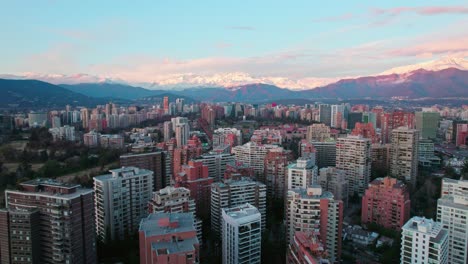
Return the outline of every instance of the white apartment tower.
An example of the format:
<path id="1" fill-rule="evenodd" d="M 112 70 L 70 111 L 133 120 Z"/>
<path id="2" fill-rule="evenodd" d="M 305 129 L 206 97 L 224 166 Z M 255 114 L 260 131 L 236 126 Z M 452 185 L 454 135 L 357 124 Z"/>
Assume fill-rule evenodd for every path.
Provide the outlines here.
<path id="1" fill-rule="evenodd" d="M 222 252 L 223 264 L 257 264 L 261 263 L 261 214 L 255 207 L 247 203 L 242 205 L 222 210 Z"/>
<path id="2" fill-rule="evenodd" d="M 438 201 L 437 212 L 437 220 L 442 224 L 442 228 L 448 232 L 448 263 L 459 264 L 463 264 L 468 263 L 468 226 L 467 222 L 468 214 L 468 180 L 456 180 L 444 178 L 442 184 L 442 193 L 441 197 Z"/>
<path id="3" fill-rule="evenodd" d="M 329 257 L 332 263 L 340 259 L 341 251 L 342 228 L 343 214 L 343 202 L 339 200 L 335 200 L 332 193 L 328 192 L 322 192 L 322 188 L 318 185 L 314 185 L 307 188 L 299 188 L 288 191 L 286 206 L 286 235 L 288 243 L 292 242 L 294 237 L 295 232 L 299 231 L 310 234 L 320 232 L 322 240 L 329 254 Z"/>
<path id="4" fill-rule="evenodd" d="M 253 142 L 249 142 L 245 144 L 237 146 L 232 149 L 232 153 L 235 155 L 236 161 L 242 162 L 245 165 L 252 167 L 256 175 L 262 175 L 263 177 L 264 171 L 264 163 L 265 157 L 268 151 L 274 149 L 284 149 L 276 145 L 264 144 L 266 145 L 260 145 Z"/>
<path id="5" fill-rule="evenodd" d="M 363 138 L 362 136 L 348 136 L 344 138 L 338 138 L 336 142 L 336 168 L 343 171 L 348 181 L 348 194 L 351 196 L 355 194 L 362 196 L 364 193 L 368 185 L 371 173 L 371 140 L 367 138 Z"/>
<path id="6" fill-rule="evenodd" d="M 448 236 L 447 231 L 443 229 L 441 223 L 433 221 L 434 220 L 415 216 L 408 221 L 402 228 L 402 235 L 400 256 L 401 264 L 448 264 Z"/>
<path id="7" fill-rule="evenodd" d="M 287 189 L 302 188 L 306 188 L 309 186 L 318 184 L 318 169 L 314 161 L 306 158 L 299 158 L 296 163 L 290 164 L 288 167 L 288 178 Z"/>
<path id="8" fill-rule="evenodd" d="M 110 170 L 111 174 L 108 174 L 94 177 L 96 228 L 97 235 L 103 242 L 108 234 L 111 239 L 124 239 L 126 234 L 130 234 L 137 231 L 141 219 L 147 216 L 148 212 L 148 201 L 152 198 L 153 180 L 153 172 L 148 170 L 141 169 L 134 167 L 123 167 L 119 169 Z"/>
<path id="9" fill-rule="evenodd" d="M 406 127 L 400 127 L 393 130 L 391 134 L 390 164 L 390 172 L 391 176 L 404 180 L 408 183 L 412 183 L 413 187 L 416 182 L 417 175 L 418 171 L 418 151 L 419 131 L 414 129 L 410 129 Z"/>
<path id="10" fill-rule="evenodd" d="M 211 153 L 203 154 L 195 159 L 195 161 L 200 161 L 205 165 L 208 167 L 208 173 L 210 177 L 214 178 L 214 181 L 220 181 L 223 179 L 226 168 L 226 165 L 235 162 L 235 156 L 231 154 L 226 154 L 224 153 L 220 154 L 213 152 L 209 152 Z"/>
<path id="11" fill-rule="evenodd" d="M 242 178 L 239 180 L 224 180 L 224 182 L 213 183 L 211 187 L 211 229 L 220 234 L 222 221 L 221 216 L 222 209 L 233 207 L 248 203 L 256 207 L 261 215 L 261 220 L 262 228 L 264 228 L 266 223 L 266 185 L 260 182 L 254 181 L 249 178 Z"/>

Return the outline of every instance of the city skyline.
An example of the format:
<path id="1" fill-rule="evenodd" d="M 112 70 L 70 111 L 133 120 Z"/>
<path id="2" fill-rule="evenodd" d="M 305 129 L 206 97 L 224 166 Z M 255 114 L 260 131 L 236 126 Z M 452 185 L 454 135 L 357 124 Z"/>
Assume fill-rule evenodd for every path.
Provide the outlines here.
<path id="1" fill-rule="evenodd" d="M 112 81 L 161 86 L 175 86 L 182 83 L 189 85 L 224 85 L 261 82 L 292 88 L 312 88 L 332 82 L 341 78 L 380 74 L 392 68 L 440 59 L 455 58 L 464 59 L 468 55 L 467 40 L 467 30 L 459 26 L 467 23 L 468 6 L 462 1 L 439 2 L 433 1 L 409 5 L 403 1 L 376 5 L 366 2 L 355 5 L 348 3 L 335 4 L 312 1 L 303 1 L 288 5 L 278 2 L 266 2 L 223 4 L 214 2 L 188 3 L 182 9 L 175 4 L 146 2 L 139 5 L 106 2 L 73 4 L 69 2 L 46 1 L 30 3 L 28 8 L 17 2 L 5 3 L 3 22 L 0 26 L 7 41 L 0 43 L 0 53 L 4 59 L 0 66 L 0 76 L 16 75 L 65 83 Z M 22 23 L 15 23 L 18 14 L 22 14 Z"/>

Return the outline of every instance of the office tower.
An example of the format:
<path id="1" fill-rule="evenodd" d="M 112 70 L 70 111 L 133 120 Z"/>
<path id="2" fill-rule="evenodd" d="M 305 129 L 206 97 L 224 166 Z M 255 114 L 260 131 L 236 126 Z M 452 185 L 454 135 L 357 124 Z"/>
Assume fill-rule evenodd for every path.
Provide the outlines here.
<path id="1" fill-rule="evenodd" d="M 441 223 L 433 221 L 432 219 L 427 219 L 416 216 L 408 221 L 403 227 L 402 230 L 401 249 L 400 254 L 401 264 L 426 263 L 448 264 L 448 236 L 447 231 L 443 229 Z"/>
<path id="2" fill-rule="evenodd" d="M 260 145 L 253 142 L 248 142 L 246 144 L 234 147 L 232 150 L 232 152 L 235 156 L 236 161 L 242 162 L 244 164 L 252 167 L 257 177 L 263 178 L 264 172 L 264 160 L 267 152 L 273 149 L 282 149 L 284 148 L 274 145 Z"/>
<path id="3" fill-rule="evenodd" d="M 227 164 L 235 162 L 235 156 L 231 154 L 218 154 L 213 152 L 209 152 L 211 153 L 201 155 L 193 160 L 201 162 L 208 167 L 208 175 L 214 179 L 214 181 L 219 181 L 223 179 Z"/>
<path id="4" fill-rule="evenodd" d="M 362 196 L 369 182 L 371 173 L 371 140 L 359 136 L 348 136 L 345 138 L 338 138 L 336 145 L 336 168 L 344 172 L 349 183 L 348 185 L 349 189 L 348 192 L 349 196 L 356 195 Z"/>
<path id="5" fill-rule="evenodd" d="M 111 240 L 124 239 L 126 234 L 131 234 L 137 231 L 141 219 L 147 216 L 148 202 L 152 198 L 153 178 L 153 172 L 151 171 L 134 167 L 123 167 L 119 169 L 110 170 L 110 174 L 103 175 L 94 177 L 95 204 L 96 224 L 98 238 L 102 241 Z"/>
<path id="6" fill-rule="evenodd" d="M 210 193 L 211 185 L 213 182 L 213 178 L 209 176 L 208 171 L 208 167 L 201 162 L 193 161 L 188 161 L 188 164 L 182 166 L 182 171 L 177 175 L 175 180 L 176 182 L 175 187 L 184 187 L 190 190 L 191 197 L 195 200 L 197 216 L 203 220 L 208 219 L 210 214 Z"/>
<path id="7" fill-rule="evenodd" d="M 279 149 L 275 149 L 269 151 L 265 157 L 264 166 L 264 177 L 266 180 L 267 192 L 268 198 L 279 198 L 283 199 L 285 195 L 286 191 L 287 167 L 289 163 L 289 152 Z"/>
<path id="8" fill-rule="evenodd" d="M 232 147 L 231 148 L 242 144 L 242 131 L 235 128 L 219 128 L 214 131 L 213 136 L 213 148 L 214 148 L 221 145 L 229 145 Z"/>
<path id="9" fill-rule="evenodd" d="M 172 137 L 173 133 L 172 126 L 172 122 L 168 121 L 166 121 L 165 123 L 164 121 L 163 128 L 164 140 L 165 142 L 169 141 Z"/>
<path id="10" fill-rule="evenodd" d="M 96 251 L 93 203 L 93 189 L 83 189 L 78 185 L 62 183 L 49 179 L 36 179 L 20 183 L 21 190 L 5 190 L 5 204 L 10 213 L 9 219 L 11 223 L 9 227 L 11 232 L 18 228 L 27 228 L 28 220 L 31 230 L 26 231 L 30 234 L 30 242 L 24 237 L 10 236 L 11 243 L 33 243 L 31 250 L 35 251 L 36 236 L 39 231 L 39 263 L 96 263 Z M 16 250 L 28 250 L 26 244 L 22 244 L 22 248 L 12 248 L 11 253 L 20 252 Z M 21 221 L 21 227 L 19 222 L 11 222 L 16 218 L 24 217 Z M 37 219 L 34 209 L 39 210 L 39 219 Z M 2 227 L 6 227 L 3 220 Z M 38 257 L 33 254 L 32 259 Z M 20 217 L 21 211 L 25 214 Z M 11 263 L 20 263 L 16 260 Z"/>
<path id="11" fill-rule="evenodd" d="M 165 114 L 169 114 L 169 98 L 168 96 L 164 96 L 163 99 L 163 106 L 164 112 Z"/>
<path id="12" fill-rule="evenodd" d="M 222 210 L 222 246 L 223 264 L 250 264 L 261 263 L 261 216 L 259 211 L 253 206 L 249 204 L 245 204 L 235 207 L 228 208 Z"/>
<path id="13" fill-rule="evenodd" d="M 378 143 L 379 141 L 379 137 L 376 132 L 372 123 L 363 123 L 357 122 L 359 123 L 356 123 L 354 128 L 351 133 L 351 135 L 356 136 L 360 135 L 362 137 L 370 139 L 372 143 Z"/>
<path id="14" fill-rule="evenodd" d="M 308 142 L 316 141 L 320 142 L 324 142 L 326 140 L 330 138 L 330 127 L 324 124 L 313 124 L 307 127 L 307 131 L 306 138 Z"/>
<path id="15" fill-rule="evenodd" d="M 427 167 L 429 167 L 433 165 L 440 165 L 441 159 L 435 155 L 435 146 L 433 141 L 429 139 L 420 139 L 418 142 L 418 164 Z"/>
<path id="16" fill-rule="evenodd" d="M 372 158 L 371 167 L 373 171 L 373 172 L 377 172 L 381 175 L 388 175 L 389 171 L 390 163 L 390 156 L 391 144 L 372 144 L 371 147 L 371 160 Z M 377 175 L 373 175 L 374 177 Z"/>
<path id="17" fill-rule="evenodd" d="M 371 112 L 363 112 L 362 120 L 361 122 L 365 124 L 372 124 L 372 127 L 375 128 L 377 127 L 377 117 L 375 113 Z"/>
<path id="18" fill-rule="evenodd" d="M 40 211 L 36 208 L 27 208 L 23 209 L 0 209 L 0 263 L 10 264 L 11 263 L 40 263 L 40 258 L 41 254 L 40 247 Z"/>
<path id="19" fill-rule="evenodd" d="M 261 215 L 261 224 L 264 229 L 266 222 L 266 186 L 263 184 L 248 178 L 242 178 L 238 180 L 225 180 L 224 182 L 214 183 L 211 186 L 211 228 L 218 234 L 221 230 L 221 212 L 223 208 L 228 208 L 238 206 L 242 204 L 249 203 L 257 208 Z"/>
<path id="20" fill-rule="evenodd" d="M 344 171 L 336 169 L 335 167 L 326 167 L 319 170 L 319 183 L 323 191 L 327 191 L 332 193 L 334 195 L 334 199 L 338 200 L 342 200 L 346 208 L 348 204 L 348 181 L 344 172 Z"/>
<path id="21" fill-rule="evenodd" d="M 329 126 L 336 128 L 341 128 L 341 124 L 344 116 L 344 105 L 331 105 L 331 125 Z"/>
<path id="22" fill-rule="evenodd" d="M 410 204 L 409 191 L 404 183 L 394 178 L 386 177 L 384 178 L 377 178 L 370 183 L 362 199 L 361 221 L 363 224 L 374 223 L 379 225 L 385 228 L 400 231 L 402 226 L 407 222 L 410 216 Z"/>
<path id="23" fill-rule="evenodd" d="M 316 152 L 316 163 L 318 167 L 318 168 L 329 167 L 334 167 L 336 164 L 336 141 L 330 140 L 332 141 L 320 142 L 311 142 L 312 146 L 315 148 Z"/>
<path id="24" fill-rule="evenodd" d="M 417 175 L 418 169 L 418 149 L 419 131 L 414 129 L 410 129 L 406 127 L 400 127 L 392 131 L 390 157 L 390 175 L 400 179 L 404 179 L 407 183 L 411 183 L 413 187 L 416 182 Z"/>
<path id="25" fill-rule="evenodd" d="M 305 158 L 299 158 L 295 163 L 288 165 L 288 178 L 287 189 L 303 188 L 307 188 L 308 186 L 315 185 L 319 183 L 318 178 L 318 168 L 312 160 Z"/>
<path id="26" fill-rule="evenodd" d="M 383 113 L 381 117 L 382 117 L 381 122 L 381 139 L 383 144 L 390 143 L 391 135 L 392 130 L 403 126 L 411 129 L 415 127 L 415 117 L 414 113 L 408 112 L 398 111 L 394 111 L 389 113 Z"/>
<path id="27" fill-rule="evenodd" d="M 325 248 L 329 254 L 329 258 L 332 263 L 340 259 L 341 251 L 342 230 L 343 220 L 343 202 L 339 200 L 335 200 L 333 196 L 330 192 L 323 192 L 320 186 L 317 185 L 306 188 L 300 188 L 292 190 L 288 190 L 286 208 L 286 234 L 288 243 L 291 244 L 294 238 L 294 234 L 298 231 L 310 234 L 319 230 L 321 239 L 324 243 Z"/>
<path id="28" fill-rule="evenodd" d="M 182 264 L 195 264 L 199 263 L 199 259 L 200 243 L 197 237 L 196 229 L 194 225 L 194 217 L 192 213 L 158 213 L 151 214 L 141 220 L 139 227 L 139 238 L 140 260 L 140 264 L 169 264 L 173 263 Z"/>
<path id="29" fill-rule="evenodd" d="M 362 118 L 363 114 L 362 112 L 350 112 L 352 113 L 348 113 L 348 117 L 347 128 L 350 129 L 354 129 L 356 123 L 362 122 Z"/>
<path id="30" fill-rule="evenodd" d="M 153 181 L 152 191 L 157 191 L 171 184 L 172 175 L 170 163 L 170 159 L 166 151 L 154 151 L 156 152 L 141 153 L 137 153 L 127 154 L 120 156 L 120 166 L 127 167 L 136 167 L 141 169 L 145 169 L 153 172 Z"/>
<path id="31" fill-rule="evenodd" d="M 438 126 L 439 128 L 440 113 L 438 112 L 415 112 L 415 128 L 420 131 L 420 137 L 424 139 L 435 139 L 437 134 Z"/>
<path id="32" fill-rule="evenodd" d="M 287 249 L 287 255 L 286 264 L 327 264 L 331 263 L 327 259 L 327 253 L 324 248 L 323 244 L 320 238 L 320 234 L 318 232 L 314 233 L 295 232 L 293 240 L 289 245 Z"/>
<path id="33" fill-rule="evenodd" d="M 448 263 L 459 264 L 463 264 L 468 263 L 468 226 L 466 220 L 468 217 L 468 180 L 456 180 L 444 178 L 442 182 L 442 192 L 441 197 L 438 201 L 437 210 L 437 219 L 441 224 L 443 229 L 448 232 Z"/>
<path id="34" fill-rule="evenodd" d="M 330 126 L 331 124 L 331 106 L 327 104 L 320 104 L 319 107 L 319 121 L 327 126 Z"/>

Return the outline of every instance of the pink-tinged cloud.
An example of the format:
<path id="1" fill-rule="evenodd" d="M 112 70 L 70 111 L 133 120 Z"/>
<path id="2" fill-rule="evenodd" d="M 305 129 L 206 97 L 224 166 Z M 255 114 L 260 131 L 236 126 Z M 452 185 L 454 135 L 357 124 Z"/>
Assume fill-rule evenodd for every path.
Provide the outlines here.
<path id="1" fill-rule="evenodd" d="M 428 6 L 426 7 L 400 7 L 385 9 L 373 9 L 372 12 L 377 15 L 386 15 L 395 16 L 400 15 L 404 13 L 415 13 L 421 15 L 428 15 L 453 14 L 468 14 L 468 6 Z"/>
<path id="2" fill-rule="evenodd" d="M 447 55 L 460 54 L 464 54 L 468 53 L 468 36 L 463 36 L 459 37 L 452 37 L 441 39 L 435 39 L 420 41 L 424 43 L 414 45 L 404 46 L 397 48 L 389 50 L 387 53 L 388 56 L 413 56 L 425 58 L 431 57 L 432 55 L 449 54 Z"/>

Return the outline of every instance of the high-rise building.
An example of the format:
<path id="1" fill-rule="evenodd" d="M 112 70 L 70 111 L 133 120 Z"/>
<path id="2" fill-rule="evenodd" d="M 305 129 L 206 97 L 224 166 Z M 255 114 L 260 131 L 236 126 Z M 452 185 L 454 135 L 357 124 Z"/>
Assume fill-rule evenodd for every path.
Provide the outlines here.
<path id="1" fill-rule="evenodd" d="M 332 115 L 331 110 L 331 106 L 327 104 L 320 104 L 319 107 L 319 118 L 320 122 L 325 124 L 326 126 L 330 126 L 331 124 Z"/>
<path id="2" fill-rule="evenodd" d="M 439 128 L 440 113 L 438 112 L 415 112 L 415 128 L 420 131 L 420 137 L 424 139 L 435 139 L 437 134 L 438 126 Z"/>
<path id="3" fill-rule="evenodd" d="M 335 200 L 331 192 L 323 192 L 320 186 L 317 185 L 306 188 L 300 188 L 292 190 L 288 190 L 286 209 L 286 234 L 288 243 L 292 243 L 294 238 L 294 234 L 298 231 L 312 234 L 318 230 L 323 241 L 325 248 L 328 252 L 330 261 L 333 262 L 340 260 L 341 250 L 343 215 L 343 201 Z"/>
<path id="4" fill-rule="evenodd" d="M 219 128 L 214 131 L 213 136 L 213 148 L 223 145 L 229 145 L 232 147 L 231 148 L 242 144 L 242 131 L 235 128 Z"/>
<path id="5" fill-rule="evenodd" d="M 344 171 L 336 169 L 335 167 L 326 167 L 319 170 L 319 182 L 324 192 L 325 191 L 331 192 L 336 200 L 342 200 L 345 206 L 349 205 L 348 204 L 348 196 L 349 198 L 348 189 L 348 181 L 344 172 Z"/>
<path id="6" fill-rule="evenodd" d="M 234 147 L 232 150 L 233 154 L 235 155 L 236 161 L 242 162 L 244 164 L 252 167 L 257 177 L 263 178 L 264 172 L 264 160 L 266 155 L 269 150 L 276 149 L 281 149 L 283 148 L 276 145 L 260 145 L 253 142 L 248 142 L 246 144 Z"/>
<path id="7" fill-rule="evenodd" d="M 316 142 L 318 141 L 311 142 L 316 151 L 316 163 L 318 167 L 318 168 L 329 167 L 334 167 L 336 164 L 336 141 L 332 140 L 331 141 L 321 142 Z"/>
<path id="8" fill-rule="evenodd" d="M 21 190 L 5 190 L 5 203 L 9 213 L 0 214 L 2 218 L 0 228 L 4 231 L 6 226 L 5 217 L 9 217 L 10 243 L 10 253 L 17 254 L 23 250 L 32 252 L 31 261 L 25 260 L 21 261 L 13 259 L 11 263 L 32 263 L 37 258 L 41 259 L 36 263 L 97 263 L 93 203 L 93 189 L 83 189 L 78 185 L 62 183 L 49 179 L 36 179 L 20 183 Z M 39 253 L 36 252 L 37 240 L 38 231 L 39 233 Z M 5 234 L 4 232 L 0 244 L 4 244 Z M 22 245 L 14 249 L 13 244 L 20 244 Z M 34 209 L 38 209 L 38 220 Z M 3 248 L 1 248 L 2 253 L 1 258 L 3 263 Z M 13 233 L 14 230 L 23 231 L 18 233 Z M 28 249 L 28 244 L 33 247 Z M 12 221 L 18 219 L 17 223 Z"/>
<path id="9" fill-rule="evenodd" d="M 166 151 L 155 151 L 155 152 L 127 154 L 120 156 L 120 166 L 127 167 L 137 167 L 137 168 L 149 170 L 153 172 L 153 185 L 152 190 L 157 191 L 171 184 L 172 175 L 170 163 L 170 158 Z"/>
<path id="10" fill-rule="evenodd" d="M 268 152 L 265 158 L 264 173 L 264 177 L 266 180 L 267 189 L 267 193 L 268 197 L 273 198 L 283 198 L 286 192 L 287 176 L 287 169 L 289 162 L 289 154 L 287 151 L 280 149 L 273 149 Z"/>
<path id="11" fill-rule="evenodd" d="M 241 205 L 242 204 L 249 203 L 257 208 L 261 215 L 262 227 L 265 227 L 266 221 L 266 186 L 263 184 L 248 178 L 242 178 L 238 180 L 226 180 L 223 182 L 213 183 L 211 186 L 211 229 L 220 234 L 222 221 L 221 216 L 221 212 L 223 208 L 228 208 Z"/>
<path id="12" fill-rule="evenodd" d="M 174 131 L 172 129 L 172 122 L 170 121 L 165 121 L 163 125 L 163 130 L 164 140 L 165 142 L 169 141 L 172 137 Z"/>
<path id="13" fill-rule="evenodd" d="M 183 146 L 187 144 L 187 140 L 189 139 L 190 135 L 190 128 L 188 123 L 184 123 L 176 125 L 175 130 L 177 146 Z"/>
<path id="14" fill-rule="evenodd" d="M 319 184 L 318 177 L 318 168 L 312 160 L 305 158 L 299 158 L 295 163 L 288 165 L 288 172 L 287 189 L 303 188 L 307 188 L 309 186 Z"/>
<path id="15" fill-rule="evenodd" d="M 365 138 L 369 138 L 370 139 L 372 143 L 377 143 L 379 142 L 379 138 L 375 131 L 374 126 L 372 123 L 363 123 L 357 122 L 359 123 L 356 123 L 354 128 L 351 133 L 351 135 L 357 136 L 360 135 Z"/>
<path id="16" fill-rule="evenodd" d="M 379 172 L 381 176 L 382 175 L 388 175 L 389 171 L 390 163 L 390 154 L 391 144 L 372 144 L 371 147 L 371 160 L 372 158 L 371 166 L 373 173 Z M 376 174 L 372 176 L 376 177 Z"/>
<path id="17" fill-rule="evenodd" d="M 390 175 L 399 179 L 404 179 L 407 183 L 411 183 L 413 187 L 416 182 L 417 175 L 418 169 L 418 149 L 419 131 L 414 129 L 410 129 L 406 127 L 400 127 L 392 131 L 390 157 Z"/>
<path id="18" fill-rule="evenodd" d="M 148 213 L 193 213 L 194 215 L 195 226 L 197 230 L 197 235 L 200 242 L 202 241 L 202 221 L 196 217 L 196 210 L 195 203 L 194 199 L 190 197 L 190 192 L 187 188 L 181 187 L 177 188 L 169 186 L 153 193 L 153 197 L 148 203 Z"/>
<path id="19" fill-rule="evenodd" d="M 330 138 L 330 127 L 324 124 L 313 124 L 307 127 L 307 131 L 306 138 L 308 142 L 316 141 L 320 142 L 324 142 L 326 140 Z"/>
<path id="20" fill-rule="evenodd" d="M 407 127 L 411 129 L 415 128 L 415 117 L 414 113 L 401 111 L 394 111 L 389 113 L 383 113 L 381 117 L 381 139 L 383 144 L 390 143 L 391 135 L 392 130 L 401 127 Z"/>
<path id="21" fill-rule="evenodd" d="M 348 127 L 346 128 L 350 129 L 354 129 L 356 124 L 357 123 L 362 122 L 363 113 L 361 112 L 351 112 L 349 113 L 348 114 L 348 123 L 347 121 Z"/>
<path id="22" fill-rule="evenodd" d="M 344 116 L 344 110 L 345 108 L 343 104 L 341 105 L 332 105 L 331 108 L 331 125 L 329 126 L 336 128 L 341 128 L 342 121 Z"/>
<path id="23" fill-rule="evenodd" d="M 295 233 L 294 237 L 287 249 L 287 255 L 286 264 L 328 264 L 330 263 L 327 258 L 327 253 L 324 248 L 318 232 L 314 233 L 296 232 Z"/>
<path id="24" fill-rule="evenodd" d="M 442 264 L 448 264 L 448 235 L 447 231 L 443 229 L 441 223 L 433 221 L 434 220 L 415 216 L 408 221 L 402 228 L 401 250 L 400 254 L 401 264 L 425 263 Z"/>
<path id="25" fill-rule="evenodd" d="M 369 182 L 371 173 L 371 142 L 369 139 L 358 136 L 348 136 L 345 138 L 338 138 L 336 145 L 336 168 L 344 172 L 348 181 L 348 188 L 349 186 L 348 194 L 351 196 L 355 194 L 362 196 Z"/>
<path id="26" fill-rule="evenodd" d="M 169 114 L 169 98 L 168 96 L 164 96 L 163 99 L 163 106 L 164 112 L 165 114 Z"/>
<path id="27" fill-rule="evenodd" d="M 218 154 L 213 152 L 201 155 L 194 159 L 195 161 L 199 161 L 201 162 L 208 167 L 208 175 L 214 179 L 214 181 L 219 181 L 223 179 L 227 164 L 235 162 L 235 156 L 231 154 Z"/>
<path id="28" fill-rule="evenodd" d="M 199 257 L 200 245 L 194 224 L 194 217 L 192 213 L 158 213 L 151 214 L 141 220 L 139 227 L 140 264 L 144 264 L 195 264 L 199 263 Z"/>
<path id="29" fill-rule="evenodd" d="M 460 123 L 456 124 L 456 131 L 454 139 L 455 139 L 455 144 L 457 147 L 465 145 L 466 147 L 468 144 L 468 124 L 466 123 Z"/>
<path id="30" fill-rule="evenodd" d="M 191 197 L 195 200 L 197 216 L 203 220 L 208 219 L 210 214 L 210 195 L 211 185 L 213 182 L 213 178 L 209 177 L 208 171 L 208 167 L 201 162 L 192 160 L 188 162 L 188 164 L 182 166 L 182 171 L 177 175 L 175 180 L 176 182 L 175 187 L 184 187 L 190 190 Z"/>
<path id="31" fill-rule="evenodd" d="M 400 231 L 402 226 L 406 223 L 410 216 L 410 204 L 409 191 L 404 183 L 394 178 L 386 177 L 384 178 L 378 178 L 370 183 L 362 199 L 361 221 L 363 224 L 374 223 L 384 227 L 385 228 Z"/>
<path id="32" fill-rule="evenodd" d="M 438 201 L 437 210 L 437 220 L 442 224 L 442 228 L 448 232 L 448 263 L 459 264 L 463 264 L 468 263 L 468 226 L 467 222 L 468 214 L 468 180 L 456 180 L 444 178 L 442 182 L 442 193 L 441 197 Z"/>
<path id="33" fill-rule="evenodd" d="M 147 216 L 148 212 L 148 201 L 152 198 L 153 180 L 153 172 L 151 171 L 134 167 L 123 167 L 119 169 L 110 170 L 110 174 L 103 175 L 94 177 L 95 204 L 96 224 L 98 238 L 102 241 L 109 239 L 113 240 L 118 239 L 124 239 L 126 234 L 130 234 L 137 231 L 141 219 Z"/>
<path id="34" fill-rule="evenodd" d="M 223 264 L 252 264 L 261 263 L 261 216 L 259 211 L 253 206 L 249 204 L 245 204 L 235 207 L 228 208 L 222 210 L 222 252 Z"/>
<path id="35" fill-rule="evenodd" d="M 8 264 L 13 263 L 40 263 L 41 246 L 40 242 L 40 213 L 38 209 L 31 207 L 32 208 L 18 209 L 0 209 L 0 262 Z"/>

